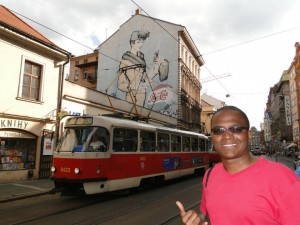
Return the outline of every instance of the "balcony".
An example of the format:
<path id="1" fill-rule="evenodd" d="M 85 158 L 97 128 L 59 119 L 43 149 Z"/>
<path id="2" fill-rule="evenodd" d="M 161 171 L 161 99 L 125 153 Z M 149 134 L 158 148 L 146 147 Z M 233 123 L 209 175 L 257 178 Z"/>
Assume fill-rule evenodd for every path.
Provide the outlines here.
<path id="1" fill-rule="evenodd" d="M 75 67 L 81 68 L 85 68 L 93 66 L 98 66 L 98 61 L 94 61 L 92 62 L 88 62 L 80 64 L 75 65 Z"/>
<path id="2" fill-rule="evenodd" d="M 87 81 L 91 83 L 97 83 L 97 74 L 95 73 L 89 73 L 87 76 Z"/>

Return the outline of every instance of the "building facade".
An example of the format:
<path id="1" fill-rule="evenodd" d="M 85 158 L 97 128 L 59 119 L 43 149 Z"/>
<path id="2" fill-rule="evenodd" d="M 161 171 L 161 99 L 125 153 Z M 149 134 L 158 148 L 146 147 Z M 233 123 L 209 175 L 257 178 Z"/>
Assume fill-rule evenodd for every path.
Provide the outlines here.
<path id="1" fill-rule="evenodd" d="M 289 69 L 290 79 L 290 88 L 291 106 L 292 124 L 293 142 L 297 148 L 298 149 L 299 149 L 300 141 L 300 136 L 299 132 L 300 122 L 299 116 L 300 108 L 300 47 L 299 42 L 295 43 L 295 55 L 294 60 L 291 65 Z"/>
<path id="2" fill-rule="evenodd" d="M 280 81 L 271 88 L 270 89 L 268 99 L 265 120 L 264 122 L 266 130 L 271 132 L 265 132 L 265 139 L 267 143 L 268 148 L 266 149 L 276 152 L 283 152 L 286 145 L 293 141 L 292 130 L 292 119 L 291 108 L 290 89 L 289 76 L 288 70 L 283 72 Z"/>
<path id="3" fill-rule="evenodd" d="M 209 136 L 210 136 L 211 132 L 211 120 L 216 111 L 222 107 L 226 105 L 225 102 L 222 101 L 206 94 L 205 92 L 201 97 L 202 112 L 201 114 L 202 132 L 203 133 Z"/>
<path id="4" fill-rule="evenodd" d="M 71 58 L 70 61 L 70 72 L 68 77 L 66 78 L 75 83 L 86 87 L 95 89 L 97 85 L 98 62 L 98 49 L 95 49 L 93 53 L 88 54 Z"/>
<path id="5" fill-rule="evenodd" d="M 254 150 L 256 148 L 262 149 L 261 142 L 261 131 L 258 131 L 256 127 L 252 127 L 250 128 L 251 136 L 251 140 L 249 142 L 249 146 L 250 150 Z"/>
<path id="6" fill-rule="evenodd" d="M 56 111 L 58 103 L 58 98 L 64 64 L 68 62 L 68 57 L 69 53 L 57 46 L 37 31 L 23 21 L 3 6 L 0 6 L 0 58 L 1 62 L 0 73 L 1 80 L 5 81 L 0 90 L 1 95 L 0 102 L 0 182 L 9 182 L 43 177 L 45 173 L 50 174 L 49 169 L 51 165 L 53 146 L 53 134 L 55 130 Z"/>
<path id="7" fill-rule="evenodd" d="M 113 100 L 120 99 L 134 106 L 126 113 L 135 114 L 142 117 L 151 117 L 153 112 L 168 116 L 176 120 L 175 127 L 182 129 L 200 132 L 201 128 L 200 116 L 201 110 L 200 89 L 201 91 L 200 76 L 200 68 L 204 63 L 200 53 L 191 38 L 186 28 L 183 26 L 152 18 L 143 15 L 137 10 L 136 14 L 119 27 L 121 28 L 99 46 L 97 91 L 106 94 L 110 99 L 112 104 L 111 107 L 118 109 L 120 105 L 113 104 Z"/>

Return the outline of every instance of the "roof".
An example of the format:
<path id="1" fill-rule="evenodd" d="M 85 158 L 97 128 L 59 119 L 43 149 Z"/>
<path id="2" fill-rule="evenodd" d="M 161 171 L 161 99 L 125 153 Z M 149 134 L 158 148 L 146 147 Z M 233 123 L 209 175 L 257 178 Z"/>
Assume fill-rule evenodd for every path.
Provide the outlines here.
<path id="1" fill-rule="evenodd" d="M 202 101 L 209 105 L 216 107 L 217 111 L 220 107 L 221 109 L 224 105 L 225 107 L 225 102 L 222 101 L 206 94 L 205 92 L 202 96 L 201 94 L 201 101 Z"/>
<path id="2" fill-rule="evenodd" d="M 153 20 L 161 27 L 165 30 L 165 29 L 162 25 L 162 23 L 171 25 L 175 26 L 181 36 L 182 39 L 185 40 L 186 43 L 190 49 L 192 54 L 194 55 L 196 60 L 200 65 L 200 66 L 204 65 L 204 59 L 203 59 L 201 54 L 197 47 L 192 38 L 188 32 L 186 27 L 182 25 L 170 22 L 156 18 L 148 16 L 149 15 L 144 15 L 140 13 L 140 10 L 137 10 L 135 14 L 121 25 L 120 27 L 121 27 L 129 21 L 133 19 L 135 17 L 143 17 L 148 19 Z M 109 38 L 99 45 L 99 47 L 106 41 L 109 39 Z M 115 33 L 110 36 L 111 37 L 120 30 L 117 30 Z"/>
<path id="3" fill-rule="evenodd" d="M 70 54 L 70 53 L 63 49 L 59 47 L 43 35 L 28 24 L 17 16 L 9 9 L 2 5 L 0 5 L 0 26 L 3 26 L 8 29 L 27 37 L 28 38 L 41 43 L 57 50 L 64 53 L 65 54 Z"/>
<path id="4" fill-rule="evenodd" d="M 17 29 L 17 30 L 25 33 L 33 37 L 54 46 L 56 45 L 48 39 L 36 30 L 29 25 L 14 14 L 8 9 L 2 5 L 0 5 L 0 22 L 4 24 L 5 25 L 7 25 L 12 28 Z"/>

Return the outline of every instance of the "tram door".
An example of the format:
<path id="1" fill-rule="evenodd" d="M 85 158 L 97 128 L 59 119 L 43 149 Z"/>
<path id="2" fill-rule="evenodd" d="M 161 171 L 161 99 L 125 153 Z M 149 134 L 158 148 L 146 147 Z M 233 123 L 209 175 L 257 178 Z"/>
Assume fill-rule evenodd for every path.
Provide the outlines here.
<path id="1" fill-rule="evenodd" d="M 41 149 L 39 173 L 39 179 L 45 179 L 50 177 L 51 176 L 51 172 L 50 169 L 52 165 L 53 153 L 53 148 L 54 148 L 53 144 L 54 132 L 49 130 L 43 130 L 43 134 L 41 144 Z"/>

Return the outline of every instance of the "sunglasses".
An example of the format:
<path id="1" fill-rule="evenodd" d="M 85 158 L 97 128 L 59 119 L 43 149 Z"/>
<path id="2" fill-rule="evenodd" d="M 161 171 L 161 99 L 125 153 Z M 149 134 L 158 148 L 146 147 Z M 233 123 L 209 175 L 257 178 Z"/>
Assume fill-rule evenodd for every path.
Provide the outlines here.
<path id="1" fill-rule="evenodd" d="M 242 133 L 243 129 L 248 130 L 248 128 L 247 127 L 239 126 L 233 126 L 228 128 L 220 127 L 215 127 L 211 129 L 211 132 L 215 135 L 223 135 L 227 130 L 231 132 L 233 134 L 238 134 Z"/>

